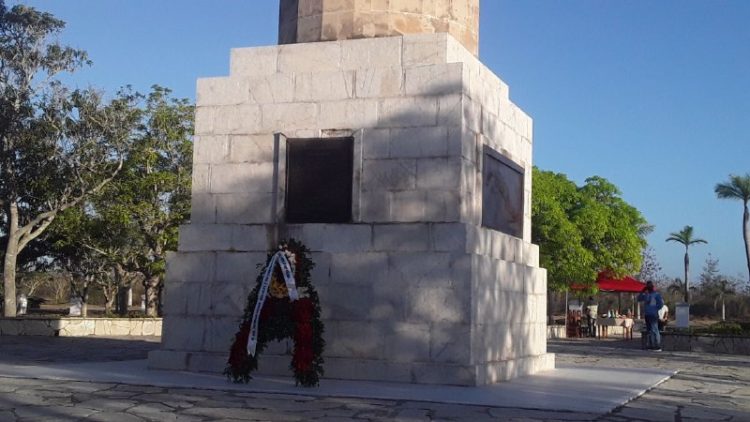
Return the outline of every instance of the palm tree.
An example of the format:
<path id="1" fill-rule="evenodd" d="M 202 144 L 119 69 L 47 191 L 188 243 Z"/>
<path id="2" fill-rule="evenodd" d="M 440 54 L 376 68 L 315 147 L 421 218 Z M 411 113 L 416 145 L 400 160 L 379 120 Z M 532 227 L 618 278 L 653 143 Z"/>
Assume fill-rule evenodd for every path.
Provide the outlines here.
<path id="1" fill-rule="evenodd" d="M 742 201 L 744 206 L 743 219 L 743 234 L 748 270 L 750 280 L 750 212 L 748 209 L 748 203 L 750 200 L 750 172 L 743 176 L 731 175 L 728 182 L 720 183 L 715 186 L 715 192 L 720 199 L 734 199 Z"/>
<path id="2" fill-rule="evenodd" d="M 706 240 L 698 238 L 693 238 L 693 226 L 686 225 L 681 231 L 670 233 L 670 234 L 666 241 L 672 241 L 680 243 L 685 246 L 684 267 L 684 297 L 685 303 L 689 303 L 689 284 L 688 280 L 689 266 L 689 253 L 688 255 L 689 246 L 693 244 L 706 243 L 708 242 Z"/>

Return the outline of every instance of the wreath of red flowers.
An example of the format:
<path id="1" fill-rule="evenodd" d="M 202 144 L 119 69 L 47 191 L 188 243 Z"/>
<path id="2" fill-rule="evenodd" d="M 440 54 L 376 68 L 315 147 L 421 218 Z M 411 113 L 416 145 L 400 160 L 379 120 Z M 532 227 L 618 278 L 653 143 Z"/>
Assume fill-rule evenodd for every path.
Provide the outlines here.
<path id="1" fill-rule="evenodd" d="M 293 238 L 281 243 L 278 249 L 269 252 L 266 263 L 259 266 L 260 272 L 256 280 L 256 286 L 248 296 L 244 314 L 230 351 L 230 355 L 224 373 L 234 382 L 247 382 L 252 378 L 250 373 L 258 368 L 258 358 L 265 348 L 268 342 L 292 338 L 294 342 L 293 354 L 290 367 L 294 373 L 297 385 L 309 387 L 318 385 L 320 376 L 324 374 L 322 353 L 325 345 L 323 338 L 324 326 L 320 318 L 321 311 L 318 295 L 310 280 L 310 272 L 315 265 L 309 257 L 310 250 L 300 242 Z M 247 344 L 251 329 L 251 322 L 266 268 L 277 251 L 282 251 L 294 257 L 294 278 L 300 298 L 292 302 L 288 296 L 282 297 L 267 296 L 260 313 L 256 351 L 254 355 L 248 355 Z M 275 276 L 281 279 L 281 273 L 277 267 L 274 271 L 279 271 Z"/>

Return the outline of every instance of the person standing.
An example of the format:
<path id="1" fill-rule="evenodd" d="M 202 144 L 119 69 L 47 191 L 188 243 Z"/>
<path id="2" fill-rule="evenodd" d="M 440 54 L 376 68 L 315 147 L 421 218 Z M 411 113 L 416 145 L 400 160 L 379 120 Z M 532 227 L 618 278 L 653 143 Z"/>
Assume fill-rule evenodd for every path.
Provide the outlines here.
<path id="1" fill-rule="evenodd" d="M 586 305 L 586 317 L 589 335 L 591 337 L 597 337 L 597 329 L 596 322 L 598 310 L 598 305 L 593 296 L 590 296 Z"/>
<path id="2" fill-rule="evenodd" d="M 647 347 L 652 350 L 661 351 L 661 338 L 659 330 L 659 310 L 665 305 L 660 293 L 655 291 L 653 282 L 648 281 L 645 288 L 641 292 L 638 297 L 638 302 L 644 302 L 644 312 L 648 336 L 647 343 Z"/>

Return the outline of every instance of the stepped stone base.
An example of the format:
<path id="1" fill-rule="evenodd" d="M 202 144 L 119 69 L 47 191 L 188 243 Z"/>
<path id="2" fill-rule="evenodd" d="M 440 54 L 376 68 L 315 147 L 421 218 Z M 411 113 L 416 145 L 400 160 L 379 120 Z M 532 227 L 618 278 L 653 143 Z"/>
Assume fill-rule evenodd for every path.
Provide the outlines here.
<path id="1" fill-rule="evenodd" d="M 546 270 L 539 268 L 539 248 L 531 243 L 532 120 L 509 100 L 508 87 L 448 33 L 233 49 L 229 77 L 202 79 L 198 81 L 191 223 L 180 228 L 178 252 L 169 256 L 164 298 L 164 334 L 161 351 L 150 354 L 151 367 L 221 372 L 260 265 L 278 239 L 293 237 L 309 247 L 316 266 L 311 277 L 319 293 L 325 332 L 326 377 L 467 385 L 487 384 L 553 367 L 554 357 L 546 352 Z M 342 138 L 352 140 L 352 187 L 351 220 L 344 224 L 290 224 L 286 222 L 287 140 Z M 265 352 L 260 366 L 274 375 L 288 374 L 289 347 L 281 345 Z M 508 234 L 486 227 L 484 216 L 513 218 Z M 501 189 L 503 177 L 489 173 L 502 161 L 517 174 Z"/>

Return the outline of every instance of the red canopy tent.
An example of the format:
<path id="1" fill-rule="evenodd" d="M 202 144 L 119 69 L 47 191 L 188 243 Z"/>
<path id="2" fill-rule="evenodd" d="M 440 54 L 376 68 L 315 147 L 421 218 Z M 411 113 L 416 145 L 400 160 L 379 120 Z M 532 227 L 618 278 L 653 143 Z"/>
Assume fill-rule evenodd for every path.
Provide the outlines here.
<path id="1" fill-rule="evenodd" d="M 631 277 L 627 276 L 621 279 L 604 278 L 601 273 L 596 283 L 601 291 L 640 293 L 646 286 L 646 284 Z"/>
<path id="2" fill-rule="evenodd" d="M 631 277 L 627 276 L 621 279 L 616 279 L 608 277 L 605 272 L 600 272 L 596 283 L 600 291 L 613 292 L 617 292 L 640 293 L 646 286 L 646 284 Z M 586 289 L 586 286 L 581 284 L 571 284 L 571 290 L 582 290 Z"/>
<path id="3" fill-rule="evenodd" d="M 600 291 L 607 292 L 614 292 L 618 293 L 618 308 L 621 309 L 621 298 L 619 293 L 640 293 L 646 286 L 646 284 L 629 276 L 619 279 L 611 278 L 606 271 L 599 273 L 596 283 Z M 580 284 L 571 284 L 571 290 L 585 290 L 587 286 Z M 634 306 L 633 312 L 637 314 L 637 318 L 640 318 L 640 309 L 636 306 Z"/>

